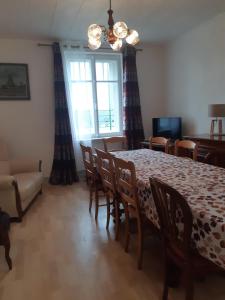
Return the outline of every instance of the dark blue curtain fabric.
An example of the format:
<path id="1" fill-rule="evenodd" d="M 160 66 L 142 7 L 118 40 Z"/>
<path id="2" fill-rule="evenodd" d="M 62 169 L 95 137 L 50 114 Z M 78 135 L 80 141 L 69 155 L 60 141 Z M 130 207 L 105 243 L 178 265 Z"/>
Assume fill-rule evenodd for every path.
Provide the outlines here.
<path id="1" fill-rule="evenodd" d="M 140 148 L 140 142 L 144 140 L 144 133 L 142 119 L 141 111 L 139 90 L 137 73 L 136 60 L 136 50 L 134 46 L 127 45 L 123 50 L 123 92 L 124 114 L 124 135 L 126 136 L 128 144 L 128 149 L 133 150 L 131 149 L 136 149 Z"/>
<path id="2" fill-rule="evenodd" d="M 49 182 L 55 185 L 66 185 L 78 181 L 78 176 L 77 176 L 73 145 L 71 131 L 66 94 L 62 62 L 62 58 L 59 45 L 58 43 L 54 43 L 53 46 L 54 70 L 54 80 L 55 102 L 55 135 L 54 156 L 52 168 L 50 177 Z"/>

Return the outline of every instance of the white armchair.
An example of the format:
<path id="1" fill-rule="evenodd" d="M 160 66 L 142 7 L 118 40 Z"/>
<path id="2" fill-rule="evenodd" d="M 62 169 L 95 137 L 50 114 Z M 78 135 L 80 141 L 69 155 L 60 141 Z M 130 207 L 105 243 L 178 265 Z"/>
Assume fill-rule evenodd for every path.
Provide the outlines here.
<path id="1" fill-rule="evenodd" d="M 35 161 L 27 159 L 19 160 L 10 160 L 8 154 L 7 148 L 4 142 L 0 141 L 0 207 L 5 211 L 11 216 L 12 220 L 21 221 L 23 216 L 37 196 L 42 192 L 43 176 L 41 170 L 41 161 Z"/>

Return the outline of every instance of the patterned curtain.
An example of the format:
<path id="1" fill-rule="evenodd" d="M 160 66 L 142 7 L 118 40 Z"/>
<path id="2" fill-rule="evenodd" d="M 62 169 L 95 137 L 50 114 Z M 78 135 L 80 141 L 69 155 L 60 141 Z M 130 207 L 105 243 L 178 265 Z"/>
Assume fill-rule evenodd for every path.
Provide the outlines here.
<path id="1" fill-rule="evenodd" d="M 124 133 L 127 138 L 128 144 L 128 149 L 133 150 L 131 149 L 136 149 L 140 148 L 140 142 L 144 140 L 144 133 L 142 119 L 140 101 L 138 82 L 137 74 L 136 61 L 136 50 L 134 46 L 127 45 L 123 51 L 123 91 L 124 113 Z"/>
<path id="2" fill-rule="evenodd" d="M 54 80 L 55 102 L 55 134 L 54 157 L 53 162 L 52 169 L 49 181 L 51 184 L 58 185 L 62 184 L 63 185 L 71 184 L 79 179 L 76 172 L 76 168 L 73 145 L 71 131 L 68 108 L 67 103 L 63 71 L 62 58 L 59 45 L 58 43 L 53 43 L 54 69 Z"/>

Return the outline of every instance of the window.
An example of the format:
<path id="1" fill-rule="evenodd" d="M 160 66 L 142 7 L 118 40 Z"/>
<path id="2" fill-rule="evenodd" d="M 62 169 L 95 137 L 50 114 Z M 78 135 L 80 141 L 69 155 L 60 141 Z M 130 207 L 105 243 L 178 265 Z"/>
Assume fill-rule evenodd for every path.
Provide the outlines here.
<path id="1" fill-rule="evenodd" d="M 96 53 L 94 54 L 86 54 L 66 55 L 66 65 L 69 88 L 71 106 L 71 110 L 70 114 L 76 124 L 75 127 L 76 135 L 82 139 L 90 137 L 99 137 L 122 134 L 122 83 L 121 79 L 122 73 L 122 63 L 120 54 L 103 54 Z"/>

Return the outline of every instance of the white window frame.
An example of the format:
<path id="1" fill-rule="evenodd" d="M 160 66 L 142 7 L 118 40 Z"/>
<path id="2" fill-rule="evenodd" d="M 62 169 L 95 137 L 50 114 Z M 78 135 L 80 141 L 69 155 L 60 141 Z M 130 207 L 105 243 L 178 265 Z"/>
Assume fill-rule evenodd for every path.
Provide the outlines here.
<path id="1" fill-rule="evenodd" d="M 122 82 L 122 73 L 123 75 L 122 69 L 123 71 L 122 64 L 122 54 L 120 53 L 113 53 L 97 52 L 93 53 L 87 52 L 80 52 L 78 53 L 82 56 L 86 56 L 91 62 L 92 79 L 93 80 L 87 81 L 92 83 L 93 99 L 94 114 L 94 118 L 95 134 L 90 137 L 94 140 L 95 139 L 106 137 L 114 136 L 118 136 L 122 135 L 123 129 L 123 119 L 122 114 L 123 104 L 123 100 L 122 89 L 123 91 Z M 118 86 L 119 114 L 118 118 L 119 124 L 119 130 L 118 132 L 106 133 L 99 133 L 98 111 L 97 86 L 97 82 L 107 82 L 111 83 L 118 82 Z M 118 80 L 104 81 L 97 81 L 96 78 L 96 71 L 95 64 L 96 60 L 101 59 L 110 60 L 110 58 L 116 59 L 118 68 L 117 67 L 118 76 Z M 72 58 L 70 62 L 74 61 L 73 60 Z M 71 81 L 72 83 L 77 81 Z"/>

